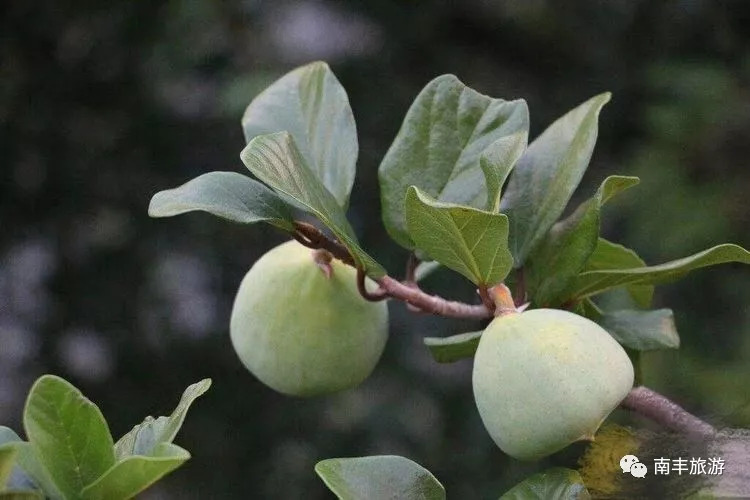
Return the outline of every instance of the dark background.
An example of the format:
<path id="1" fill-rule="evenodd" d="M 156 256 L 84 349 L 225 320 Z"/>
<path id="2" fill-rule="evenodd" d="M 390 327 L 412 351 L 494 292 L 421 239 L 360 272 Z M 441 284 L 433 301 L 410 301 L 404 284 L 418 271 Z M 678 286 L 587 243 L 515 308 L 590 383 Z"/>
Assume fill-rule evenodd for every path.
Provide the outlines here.
<path id="1" fill-rule="evenodd" d="M 750 3 L 739 1 L 479 1 L 241 1 L 177 0 L 169 2 L 20 1 L 3 1 L 0 11 L 0 420 L 19 431 L 24 396 L 35 378 L 48 371 L 68 378 L 103 408 L 116 439 L 146 415 L 170 413 L 185 386 L 206 376 L 215 385 L 195 406 L 176 442 L 193 453 L 193 460 L 149 491 L 145 498 L 329 498 L 312 469 L 317 460 L 337 456 L 400 453 L 430 468 L 445 485 L 450 498 L 495 498 L 522 477 L 551 463 L 573 465 L 580 450 L 574 447 L 538 465 L 511 461 L 496 448 L 482 427 L 471 396 L 470 361 L 449 365 L 433 363 L 421 343 L 422 336 L 454 334 L 478 325 L 409 315 L 400 304 L 391 304 L 392 330 L 385 356 L 372 377 L 358 389 L 327 398 L 296 401 L 262 387 L 240 364 L 229 343 L 228 320 L 233 294 L 250 264 L 283 238 L 267 226 L 237 226 L 201 214 L 154 221 L 145 214 L 151 194 L 212 170 L 245 171 L 237 156 L 244 145 L 240 125 L 242 110 L 257 92 L 291 68 L 314 59 L 326 59 L 348 91 L 359 129 L 361 154 L 350 214 L 364 247 L 398 276 L 405 254 L 389 241 L 380 220 L 376 168 L 412 99 L 429 79 L 450 71 L 476 89 L 496 97 L 528 99 L 534 137 L 555 118 L 594 94 L 610 89 L 615 97 L 602 113 L 599 143 L 580 191 L 586 196 L 610 173 L 642 176 L 642 184 L 616 200 L 606 211 L 603 235 L 636 249 L 650 264 L 671 260 L 729 240 L 750 247 L 750 29 Z M 674 308 L 683 342 L 681 351 L 646 355 L 646 382 L 718 425 L 750 426 L 750 269 L 727 265 L 695 273 L 677 284 L 658 287 L 654 306 Z M 470 301 L 473 291 L 464 280 L 444 270 L 426 282 L 428 289 Z M 614 419 L 633 423 L 623 412 Z"/>

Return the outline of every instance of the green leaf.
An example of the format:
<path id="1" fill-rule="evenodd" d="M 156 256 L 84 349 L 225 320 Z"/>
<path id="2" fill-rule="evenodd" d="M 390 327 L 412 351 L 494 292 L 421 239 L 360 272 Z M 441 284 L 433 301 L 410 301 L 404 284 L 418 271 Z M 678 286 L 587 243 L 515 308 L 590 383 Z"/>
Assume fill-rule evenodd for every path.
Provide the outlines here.
<path id="1" fill-rule="evenodd" d="M 646 263 L 632 250 L 620 245 L 601 238 L 597 240 L 597 246 L 584 267 L 584 271 L 602 270 L 611 269 L 624 269 L 641 267 L 645 267 Z M 637 306 L 644 308 L 650 307 L 653 298 L 654 290 L 654 285 L 639 285 L 629 285 L 625 288 Z"/>
<path id="2" fill-rule="evenodd" d="M 404 204 L 407 189 L 413 185 L 437 200 L 480 208 L 492 206 L 507 169 L 515 163 L 517 152 L 525 147 L 528 134 L 528 110 L 524 100 L 508 101 L 490 98 L 469 88 L 453 75 L 443 75 L 429 82 L 412 104 L 397 135 L 379 167 L 383 218 L 386 228 L 393 239 L 406 248 L 413 249 L 414 245 L 407 231 Z M 479 161 L 483 153 L 498 140 L 505 138 L 504 142 L 487 151 L 484 161 Z"/>
<path id="3" fill-rule="evenodd" d="M 98 407 L 71 384 L 61 378 L 51 375 L 44 375 L 35 382 L 27 399 L 23 417 L 25 430 L 37 458 L 65 498 L 77 498 L 82 488 L 93 481 L 114 464 L 113 442 L 107 424 Z"/>
<path id="4" fill-rule="evenodd" d="M 578 472 L 570 469 L 555 467 L 533 475 L 518 484 L 501 496 L 499 500 L 582 500 L 591 498 Z"/>
<path id="5" fill-rule="evenodd" d="M 17 451 L 13 444 L 9 443 L 8 444 L 0 445 L 0 490 L 2 490 L 6 485 L 12 471 L 14 467 Z"/>
<path id="6" fill-rule="evenodd" d="M 615 195 L 639 183 L 638 177 L 609 176 L 602 183 L 594 196 L 580 205 L 571 215 L 553 226 L 530 255 L 527 264 L 527 286 L 535 304 L 547 307 L 560 305 L 565 300 L 564 294 L 571 280 L 583 269 L 596 247 L 600 229 L 600 214 L 602 206 Z"/>
<path id="7" fill-rule="evenodd" d="M 0 457 L 0 491 L 4 487 L 15 490 L 22 490 L 32 488 L 36 485 L 27 472 L 21 467 L 23 447 L 29 444 L 22 441 L 20 437 L 11 429 L 4 426 L 0 426 L 0 456 L 4 453 L 8 453 L 7 449 L 12 449 L 12 467 L 6 471 L 3 468 L 3 461 Z M 7 461 L 7 454 L 5 456 Z"/>
<path id="8" fill-rule="evenodd" d="M 121 438 L 117 442 L 114 446 L 116 458 L 119 460 L 130 455 L 149 455 L 156 446 L 161 443 L 171 443 L 174 439 L 182 425 L 189 409 L 195 400 L 206 392 L 211 387 L 211 379 L 204 379 L 199 382 L 191 385 L 185 390 L 176 408 L 169 417 L 161 416 L 155 419 L 149 416 L 142 423 L 137 425 Z"/>
<path id="9" fill-rule="evenodd" d="M 575 108 L 549 126 L 528 148 L 516 165 L 501 203 L 500 210 L 508 215 L 511 226 L 510 235 L 511 249 L 516 267 L 522 266 L 531 252 L 563 212 L 571 196 L 578 185 L 589 163 L 597 137 L 598 129 L 598 117 L 601 109 L 610 99 L 610 93 L 605 93 L 594 97 Z"/>
<path id="10" fill-rule="evenodd" d="M 319 181 L 309 167 L 297 148 L 291 135 L 285 132 L 254 137 L 241 154 L 242 160 L 251 172 L 277 192 L 290 198 L 325 224 L 351 253 L 358 267 L 362 268 L 370 277 L 377 278 L 385 275 L 385 270 L 360 247 L 343 211 L 331 194 Z"/>
<path id="11" fill-rule="evenodd" d="M 0 491 L 0 500 L 41 500 L 45 497 L 40 493 L 35 491 L 25 490 L 17 490 L 14 489 L 10 490 Z"/>
<path id="12" fill-rule="evenodd" d="M 292 220 L 288 205 L 272 191 L 262 184 L 246 176 L 233 172 L 211 172 L 202 175 L 176 188 L 158 192 L 152 197 L 148 212 L 151 217 L 169 217 L 193 211 L 201 211 L 239 223 L 249 224 L 261 221 L 266 221 L 282 229 L 293 230 Z"/>
<path id="13" fill-rule="evenodd" d="M 14 445 L 18 452 L 17 459 L 17 463 L 23 473 L 16 475 L 16 470 L 11 478 L 11 486 L 15 489 L 27 489 L 32 488 L 38 485 L 45 494 L 46 497 L 56 500 L 71 497 L 65 497 L 50 476 L 48 472 L 41 463 L 36 452 L 30 443 L 26 442 L 19 442 Z"/>
<path id="14" fill-rule="evenodd" d="M 605 329 L 622 345 L 631 349 L 642 351 L 662 349 L 678 349 L 681 342 L 675 325 L 673 312 L 668 308 L 648 311 L 638 310 L 621 310 L 604 312 L 597 321 Z"/>
<path id="15" fill-rule="evenodd" d="M 275 82 L 255 98 L 246 109 L 242 121 L 246 143 L 258 136 L 276 132 L 287 131 L 293 136 L 302 156 L 314 174 L 333 196 L 341 207 L 346 207 L 355 176 L 358 147 L 356 125 L 346 92 L 325 62 L 314 62 L 290 72 Z"/>
<path id="16" fill-rule="evenodd" d="M 398 456 L 371 456 L 369 457 L 343 458 L 328 459 L 318 462 L 315 467 L 316 472 L 332 492 L 341 500 L 357 500 L 361 499 L 376 500 L 394 499 L 405 500 L 445 500 L 445 490 L 439 481 L 426 469 L 411 460 Z"/>
<path id="17" fill-rule="evenodd" d="M 526 149 L 528 137 L 528 126 L 522 130 L 498 139 L 485 150 L 480 157 L 480 165 L 485 177 L 487 192 L 486 210 L 493 212 L 499 211 L 501 196 L 501 190 L 513 168 Z"/>
<path id="18" fill-rule="evenodd" d="M 167 442 L 161 442 L 154 447 L 151 453 L 146 456 L 129 456 L 119 461 L 95 481 L 83 489 L 81 497 L 85 500 L 97 500 L 128 499 L 143 491 L 160 479 L 180 466 L 191 457 L 186 450 Z"/>
<path id="19" fill-rule="evenodd" d="M 5 426 L 0 425 L 0 446 L 10 443 L 20 442 L 22 441 L 18 434 L 10 428 Z"/>
<path id="20" fill-rule="evenodd" d="M 505 278 L 512 267 L 512 257 L 507 247 L 508 235 L 508 220 L 505 215 L 452 204 L 438 202 L 412 186 L 407 192 L 405 205 L 407 225 L 411 237 L 418 248 L 443 265 L 462 274 L 477 285 L 493 285 Z"/>
<path id="21" fill-rule="evenodd" d="M 451 363 L 466 358 L 473 357 L 478 346 L 483 331 L 476 331 L 463 333 L 447 337 L 425 337 L 423 341 L 436 361 L 442 363 Z"/>
<path id="22" fill-rule="evenodd" d="M 572 282 L 570 295 L 579 299 L 607 291 L 620 286 L 639 284 L 644 285 L 658 284 L 676 280 L 693 270 L 708 266 L 731 262 L 750 264 L 750 252 L 739 246 L 731 244 L 723 244 L 681 259 L 655 266 L 621 269 L 610 269 L 587 271 L 580 274 Z"/>

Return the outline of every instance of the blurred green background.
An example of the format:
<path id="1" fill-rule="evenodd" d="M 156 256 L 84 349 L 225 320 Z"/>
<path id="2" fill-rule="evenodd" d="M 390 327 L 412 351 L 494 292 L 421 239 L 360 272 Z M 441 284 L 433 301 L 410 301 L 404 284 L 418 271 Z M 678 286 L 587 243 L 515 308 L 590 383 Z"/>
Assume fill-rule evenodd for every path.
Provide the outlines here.
<path id="1" fill-rule="evenodd" d="M 239 122 L 244 107 L 258 91 L 291 68 L 317 58 L 327 60 L 348 91 L 357 122 L 361 151 L 350 216 L 365 248 L 398 276 L 406 254 L 389 241 L 380 220 L 376 169 L 412 99 L 429 79 L 448 71 L 485 94 L 529 101 L 533 138 L 556 117 L 596 93 L 611 89 L 615 97 L 602 113 L 599 143 L 580 190 L 585 197 L 610 173 L 642 176 L 642 184 L 614 202 L 605 214 L 604 235 L 637 250 L 650 264 L 674 259 L 728 240 L 750 248 L 750 3 L 741 1 L 481 1 L 194 0 L 111 2 L 7 1 L 0 6 L 0 422 L 19 430 L 24 396 L 35 378 L 48 371 L 68 378 L 101 406 L 117 438 L 146 415 L 170 412 L 185 386 L 206 376 L 214 379 L 212 390 L 195 405 L 177 442 L 194 453 L 190 463 L 147 492 L 143 498 L 330 498 L 312 468 L 323 457 L 400 453 L 426 466 L 445 484 L 449 498 L 495 498 L 522 477 L 547 465 L 512 462 L 495 447 L 482 427 L 470 391 L 471 361 L 441 366 L 431 360 L 420 339 L 477 328 L 477 324 L 411 315 L 399 304 L 391 304 L 392 330 L 386 354 L 373 376 L 358 389 L 323 399 L 295 400 L 263 388 L 240 364 L 229 343 L 228 320 L 233 295 L 245 271 L 264 252 L 283 239 L 264 226 L 241 227 L 197 214 L 164 221 L 147 218 L 149 196 L 209 170 L 245 170 L 237 156 L 244 145 Z M 654 306 L 674 308 L 683 342 L 681 351 L 645 355 L 646 382 L 719 425 L 750 426 L 750 269 L 727 265 L 695 273 L 679 283 L 658 288 Z M 462 278 L 443 270 L 425 282 L 429 290 L 472 301 L 473 290 Z M 549 459 L 547 463 L 573 465 L 581 448 L 574 447 Z M 618 411 L 615 420 L 636 422 Z"/>

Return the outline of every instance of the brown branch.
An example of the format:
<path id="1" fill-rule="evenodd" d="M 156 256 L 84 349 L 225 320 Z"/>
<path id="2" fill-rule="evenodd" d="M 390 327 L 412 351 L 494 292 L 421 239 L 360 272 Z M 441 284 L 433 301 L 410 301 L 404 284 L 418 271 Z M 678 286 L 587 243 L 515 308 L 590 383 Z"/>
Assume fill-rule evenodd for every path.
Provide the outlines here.
<path id="1" fill-rule="evenodd" d="M 621 402 L 621 406 L 648 418 L 670 429 L 698 438 L 709 438 L 715 436 L 717 432 L 715 428 L 706 422 L 688 412 L 680 406 L 658 393 L 643 386 L 639 386 L 632 389 L 626 398 Z"/>
<path id="2" fill-rule="evenodd" d="M 481 319 L 490 318 L 494 315 L 483 305 L 473 305 L 454 301 L 450 301 L 438 296 L 428 294 L 416 286 L 410 286 L 400 282 L 388 276 L 385 276 L 376 280 L 380 285 L 382 290 L 386 292 L 389 296 L 402 300 L 420 309 L 425 312 L 448 317 Z"/>

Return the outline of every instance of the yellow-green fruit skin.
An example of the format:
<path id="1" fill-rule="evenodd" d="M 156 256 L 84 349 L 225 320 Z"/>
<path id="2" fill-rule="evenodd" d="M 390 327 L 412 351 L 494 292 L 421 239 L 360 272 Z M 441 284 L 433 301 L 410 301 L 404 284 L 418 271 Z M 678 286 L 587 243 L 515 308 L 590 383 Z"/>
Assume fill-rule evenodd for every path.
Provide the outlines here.
<path id="1" fill-rule="evenodd" d="M 276 391 L 293 396 L 314 396 L 332 393 L 355 387 L 370 375 L 382 354 L 387 339 L 388 313 L 386 302 L 366 302 L 357 291 L 355 270 L 335 260 L 331 262 L 332 274 L 328 278 L 313 260 L 312 251 L 294 240 L 271 249 L 253 265 L 242 281 L 234 302 L 230 324 L 230 335 L 233 346 L 243 364 L 262 382 Z"/>
<path id="2" fill-rule="evenodd" d="M 594 322 L 569 312 L 549 309 L 536 309 L 499 317 L 493 320 L 483 333 L 476 352 L 472 379 L 475 400 L 484 425 L 495 442 L 508 455 L 521 460 L 537 460 L 557 451 L 578 440 L 591 438 L 602 422 L 630 391 L 634 380 L 633 366 L 624 349 L 604 330 Z"/>

